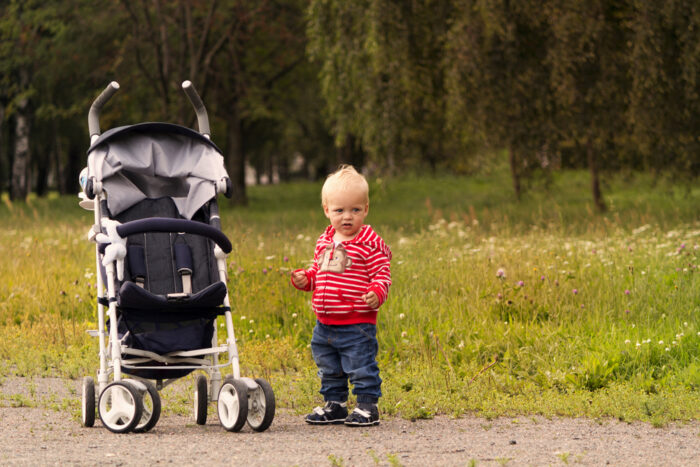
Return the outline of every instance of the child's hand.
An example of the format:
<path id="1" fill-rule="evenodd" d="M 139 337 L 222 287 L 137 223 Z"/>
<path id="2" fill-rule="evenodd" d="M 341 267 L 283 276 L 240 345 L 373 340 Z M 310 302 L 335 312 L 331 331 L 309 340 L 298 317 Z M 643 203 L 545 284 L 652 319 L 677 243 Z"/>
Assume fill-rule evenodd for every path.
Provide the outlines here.
<path id="1" fill-rule="evenodd" d="M 304 271 L 300 270 L 298 271 L 292 272 L 292 281 L 297 288 L 304 289 L 307 287 L 308 283 L 308 279 Z"/>
<path id="2" fill-rule="evenodd" d="M 370 292 L 366 294 L 361 297 L 371 308 L 377 308 L 379 305 L 379 299 L 375 292 L 371 291 Z"/>

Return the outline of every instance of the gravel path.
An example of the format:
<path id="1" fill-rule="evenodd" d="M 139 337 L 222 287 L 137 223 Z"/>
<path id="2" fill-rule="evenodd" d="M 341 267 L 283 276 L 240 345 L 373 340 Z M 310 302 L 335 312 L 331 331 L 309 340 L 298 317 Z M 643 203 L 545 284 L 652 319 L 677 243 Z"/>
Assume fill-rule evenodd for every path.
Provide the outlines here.
<path id="1" fill-rule="evenodd" d="M 222 429 L 213 414 L 205 427 L 196 425 L 190 417 L 170 414 L 162 416 L 156 427 L 147 434 L 115 435 L 100 426 L 99 418 L 94 428 L 82 428 L 72 415 L 72 409 L 55 410 L 65 401 L 77 401 L 79 382 L 50 378 L 31 381 L 18 378 L 5 378 L 0 386 L 0 465 L 148 465 L 152 464 L 261 466 L 320 465 L 370 466 L 377 465 L 432 466 L 470 465 L 473 460 L 478 465 L 681 465 L 700 466 L 700 421 L 658 429 L 643 423 L 628 424 L 610 420 L 601 422 L 583 419 L 546 419 L 539 417 L 502 418 L 494 420 L 472 417 L 457 419 L 442 417 L 414 422 L 396 418 L 384 419 L 378 427 L 360 429 L 341 426 L 322 427 L 305 425 L 301 417 L 286 410 L 279 410 L 271 428 L 263 433 L 254 433 L 247 426 L 241 433 L 229 433 Z M 40 400 L 40 407 L 11 407 L 28 400 Z"/>

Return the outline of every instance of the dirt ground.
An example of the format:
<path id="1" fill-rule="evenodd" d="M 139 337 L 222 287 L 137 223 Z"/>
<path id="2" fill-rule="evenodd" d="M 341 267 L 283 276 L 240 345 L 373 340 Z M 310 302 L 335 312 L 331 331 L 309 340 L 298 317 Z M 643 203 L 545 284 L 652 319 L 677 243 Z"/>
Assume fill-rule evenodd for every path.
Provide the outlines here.
<path id="1" fill-rule="evenodd" d="M 411 421 L 397 418 L 384 418 L 379 426 L 368 428 L 351 428 L 343 426 L 309 426 L 297 415 L 287 410 L 278 410 L 272 426 L 265 433 L 256 433 L 246 427 L 239 433 L 227 433 L 212 414 L 205 426 L 196 425 L 191 417 L 171 414 L 163 415 L 154 429 L 144 434 L 115 435 L 101 426 L 99 418 L 93 428 L 82 428 L 69 408 L 59 409 L 65 402 L 79 399 L 79 382 L 52 378 L 29 380 L 18 378 L 3 378 L 0 385 L 0 465 L 141 465 L 164 464 L 184 465 L 287 466 L 297 465 L 346 466 L 401 465 L 405 466 L 520 465 L 661 465 L 700 466 L 700 421 L 655 428 L 648 424 L 580 419 L 528 417 L 489 419 L 474 417 L 455 419 L 440 417 L 430 420 Z M 36 407 L 25 407 L 32 401 L 39 401 Z"/>

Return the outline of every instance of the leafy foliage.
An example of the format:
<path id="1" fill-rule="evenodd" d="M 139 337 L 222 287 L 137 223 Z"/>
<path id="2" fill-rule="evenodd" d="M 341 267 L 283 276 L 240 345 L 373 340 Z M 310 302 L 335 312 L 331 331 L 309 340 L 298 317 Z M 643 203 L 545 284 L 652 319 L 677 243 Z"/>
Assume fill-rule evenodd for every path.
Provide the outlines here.
<path id="1" fill-rule="evenodd" d="M 194 126 L 194 115 L 179 86 L 185 78 L 193 81 L 208 106 L 214 139 L 223 150 L 235 188 L 235 202 L 246 204 L 246 167 L 254 167 L 257 181 L 301 177 L 320 178 L 339 162 L 350 162 L 372 173 L 443 171 L 473 174 L 492 169 L 497 150 L 508 151 L 513 190 L 518 197 L 542 180 L 549 186 L 560 168 L 589 168 L 592 197 L 598 210 L 611 207 L 603 197 L 608 172 L 649 169 L 695 179 L 700 172 L 698 140 L 698 8 L 690 0 L 598 0 L 584 4 L 573 0 L 520 1 L 432 0 L 401 2 L 394 0 L 303 0 L 136 2 L 122 0 L 99 4 L 85 0 L 39 2 L 11 0 L 0 5 L 0 189 L 22 200 L 31 189 L 41 195 L 54 188 L 65 194 L 75 189 L 75 178 L 83 164 L 85 145 L 85 112 L 94 96 L 111 80 L 119 80 L 123 90 L 104 110 L 104 127 L 156 119 Z"/>

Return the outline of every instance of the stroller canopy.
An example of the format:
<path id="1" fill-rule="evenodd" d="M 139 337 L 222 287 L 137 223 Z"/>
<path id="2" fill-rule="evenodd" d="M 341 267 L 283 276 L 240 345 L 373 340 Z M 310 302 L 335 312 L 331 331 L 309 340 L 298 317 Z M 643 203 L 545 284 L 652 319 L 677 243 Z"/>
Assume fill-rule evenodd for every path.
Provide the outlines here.
<path id="1" fill-rule="evenodd" d="M 165 123 L 142 123 L 136 125 L 114 128 L 103 133 L 88 150 L 88 176 L 94 176 L 107 194 L 108 209 L 113 217 L 146 198 L 171 197 L 183 218 L 190 219 L 206 203 L 217 194 L 217 183 L 227 177 L 222 154 L 215 144 L 196 131 L 177 125 Z"/>

